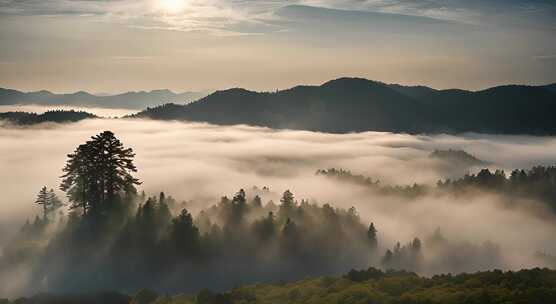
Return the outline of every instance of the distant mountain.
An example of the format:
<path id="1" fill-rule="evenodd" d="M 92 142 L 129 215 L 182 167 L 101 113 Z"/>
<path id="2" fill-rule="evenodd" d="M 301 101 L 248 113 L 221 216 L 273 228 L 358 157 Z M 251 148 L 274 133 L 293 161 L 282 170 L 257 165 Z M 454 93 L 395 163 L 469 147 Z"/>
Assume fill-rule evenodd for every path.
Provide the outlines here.
<path id="1" fill-rule="evenodd" d="M 436 92 L 438 91 L 434 89 L 429 87 L 423 86 L 404 86 L 397 84 L 387 84 L 388 87 L 402 94 L 412 98 L 416 98 L 418 99 L 429 94 L 431 94 Z"/>
<path id="2" fill-rule="evenodd" d="M 395 131 L 402 131 L 413 129 L 413 125 L 420 120 L 418 104 L 412 99 L 389 88 L 383 84 L 362 79 L 344 79 L 327 82 L 321 86 L 300 86 L 274 93 L 261 93 L 238 89 L 219 91 L 186 106 L 166 105 L 141 112 L 137 116 L 158 119 L 181 119 L 195 121 L 205 121 L 217 124 L 246 124 L 273 127 L 335 132 L 344 132 L 368 130 Z M 396 116 L 399 120 L 391 120 Z"/>
<path id="3" fill-rule="evenodd" d="M 169 90 L 155 90 L 147 92 L 143 91 L 135 92 L 131 92 L 115 95 L 95 95 L 82 91 L 69 94 L 55 94 L 45 90 L 41 91 L 27 93 L 15 90 L 0 88 L 0 105 L 28 104 L 51 105 L 65 105 L 116 108 L 143 109 L 149 106 L 155 106 L 171 102 L 178 103 L 187 103 L 205 96 L 209 93 L 207 92 L 186 92 L 177 94 Z"/>
<path id="4" fill-rule="evenodd" d="M 70 111 L 60 110 L 54 111 L 48 111 L 42 114 L 31 113 L 25 112 L 8 112 L 0 113 L 0 121 L 4 120 L 18 125 L 29 125 L 47 122 L 65 123 L 66 122 L 75 122 L 86 119 L 94 118 L 98 117 L 88 112 L 69 110 Z"/>
<path id="5" fill-rule="evenodd" d="M 237 88 L 216 92 L 195 102 L 184 105 L 168 104 L 143 111 L 133 116 L 167 120 L 178 120 L 201 121 L 222 125 L 241 124 L 341 133 L 373 130 L 380 131 L 418 133 L 450 133 L 473 132 L 505 134 L 523 134 L 552 135 L 556 134 L 556 95 L 552 86 L 532 86 L 514 85 L 497 87 L 475 92 L 455 89 L 447 90 L 437 90 L 422 86 L 404 86 L 384 83 L 358 78 L 341 78 L 324 83 L 320 86 L 300 86 L 272 93 L 255 92 Z"/>
<path id="6" fill-rule="evenodd" d="M 435 150 L 429 154 L 429 158 L 443 161 L 452 165 L 453 166 L 458 166 L 467 168 L 475 166 L 485 166 L 490 164 L 490 163 L 482 160 L 462 150 L 454 150 L 451 149 L 447 150 Z"/>

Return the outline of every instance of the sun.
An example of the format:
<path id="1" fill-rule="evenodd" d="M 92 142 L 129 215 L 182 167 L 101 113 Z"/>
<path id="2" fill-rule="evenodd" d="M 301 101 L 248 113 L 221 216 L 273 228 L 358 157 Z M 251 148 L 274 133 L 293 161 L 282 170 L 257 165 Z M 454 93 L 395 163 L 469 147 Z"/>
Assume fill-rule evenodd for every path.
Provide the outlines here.
<path id="1" fill-rule="evenodd" d="M 185 8 L 186 4 L 186 0 L 159 0 L 159 5 L 161 9 L 168 13 L 177 13 L 181 11 Z"/>

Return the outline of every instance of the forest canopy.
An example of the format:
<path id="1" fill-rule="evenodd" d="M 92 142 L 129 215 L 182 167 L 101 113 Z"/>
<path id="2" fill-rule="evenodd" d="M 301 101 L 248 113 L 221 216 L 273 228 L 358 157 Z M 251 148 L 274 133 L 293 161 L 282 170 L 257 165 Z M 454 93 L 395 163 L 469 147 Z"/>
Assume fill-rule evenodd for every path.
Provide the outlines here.
<path id="1" fill-rule="evenodd" d="M 504 272 L 499 270 L 455 275 L 440 275 L 429 278 L 421 277 L 414 273 L 403 271 L 383 271 L 373 268 L 363 270 L 352 270 L 342 277 L 318 277 L 280 284 L 258 284 L 238 287 L 226 292 L 220 293 L 204 289 L 195 294 L 170 296 L 160 295 L 149 289 L 143 289 L 131 296 L 115 293 L 105 293 L 77 296 L 41 295 L 30 298 L 21 298 L 13 302 L 5 301 L 0 303 L 5 304 L 15 303 L 22 304 L 52 304 L 56 303 L 75 304 L 92 303 L 119 304 L 228 304 L 251 303 L 255 304 L 294 303 L 340 303 L 351 304 L 361 303 L 394 304 L 402 303 L 415 304 L 474 304 L 497 303 L 515 304 L 532 303 L 552 303 L 556 301 L 556 271 L 545 269 L 537 269 Z"/>
<path id="2" fill-rule="evenodd" d="M 444 193 L 457 196 L 470 195 L 477 195 L 477 190 L 505 195 L 508 204 L 518 203 L 520 198 L 534 199 L 544 204 L 556 213 L 556 166 L 536 166 L 529 169 L 514 169 L 508 175 L 502 170 L 498 169 L 493 172 L 485 167 L 475 174 L 467 174 L 457 179 L 438 180 L 436 187 L 422 184 L 404 185 L 382 185 L 379 181 L 363 175 L 355 174 L 348 170 L 334 168 L 317 170 L 316 174 L 346 182 L 361 185 L 383 195 L 396 195 L 408 197 L 417 197 L 426 195 Z"/>

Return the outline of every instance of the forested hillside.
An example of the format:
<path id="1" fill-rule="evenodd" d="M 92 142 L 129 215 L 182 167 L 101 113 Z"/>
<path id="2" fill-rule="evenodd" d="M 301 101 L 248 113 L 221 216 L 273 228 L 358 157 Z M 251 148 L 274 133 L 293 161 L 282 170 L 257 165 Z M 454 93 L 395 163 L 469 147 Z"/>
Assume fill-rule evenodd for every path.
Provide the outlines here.
<path id="1" fill-rule="evenodd" d="M 512 272 L 493 271 L 454 275 L 439 275 L 429 278 L 421 277 L 412 272 L 400 271 L 383 271 L 372 268 L 360 271 L 353 270 L 342 277 L 330 277 L 310 278 L 299 281 L 277 284 L 259 284 L 239 287 L 223 293 L 218 293 L 205 289 L 196 294 L 171 296 L 160 295 L 148 289 L 143 289 L 131 297 L 115 293 L 94 294 L 86 296 L 64 296 L 42 295 L 29 298 L 22 298 L 12 302 L 0 300 L 1 304 L 79 304 L 97 303 L 110 304 L 236 304 L 245 303 L 261 304 L 290 303 L 335 303 L 354 304 L 365 303 L 388 304 L 484 304 L 493 303 L 516 304 L 535 304 L 554 303 L 556 299 L 556 271 L 545 269 L 535 269 Z"/>
<path id="2" fill-rule="evenodd" d="M 439 180 L 435 187 L 423 184 L 401 185 L 384 185 L 378 180 L 358 174 L 354 174 L 348 170 L 332 168 L 324 170 L 318 170 L 316 174 L 339 180 L 364 186 L 377 193 L 385 195 L 395 195 L 413 198 L 430 194 L 446 193 L 456 196 L 469 196 L 480 195 L 487 192 L 505 195 L 507 204 L 513 204 L 521 198 L 534 199 L 542 203 L 556 214 L 556 166 L 536 166 L 529 169 L 516 169 L 511 171 L 508 176 L 503 170 L 497 170 L 493 172 L 486 167 L 475 174 L 467 174 L 460 178 L 454 179 Z M 476 192 L 481 189 L 481 193 Z"/>
<path id="3" fill-rule="evenodd" d="M 408 87 L 397 85 L 391 85 L 359 78 L 341 78 L 326 83 L 320 86 L 299 86 L 286 90 L 269 93 L 261 93 L 240 89 L 234 89 L 219 91 L 188 105 L 169 104 L 145 110 L 134 116 L 168 120 L 179 120 L 202 121 L 223 125 L 242 124 L 265 126 L 275 128 L 286 128 L 339 133 L 365 131 L 379 131 L 421 133 L 450 133 L 473 132 L 511 134 L 536 134 L 541 135 L 556 134 L 556 125 L 552 117 L 556 112 L 556 94 L 551 86 L 502 86 L 476 92 L 460 90 L 436 90 L 425 87 Z"/>
<path id="4" fill-rule="evenodd" d="M 148 106 L 155 106 L 169 102 L 184 103 L 196 100 L 207 95 L 207 92 L 193 92 L 175 93 L 169 90 L 160 90 L 132 92 L 127 92 L 115 95 L 95 95 L 83 91 L 66 94 L 57 94 L 45 90 L 34 92 L 23 92 L 16 90 L 0 88 L 0 105 L 32 104 L 50 106 L 62 105 L 71 106 L 83 106 L 111 108 L 143 109 Z"/>
<path id="5" fill-rule="evenodd" d="M 98 117 L 93 114 L 86 112 L 82 111 L 66 110 L 52 110 L 41 114 L 24 112 L 8 112 L 0 113 L 0 121 L 4 120 L 14 124 L 21 125 L 29 125 L 47 122 L 54 122 L 58 123 L 71 122 L 76 122 L 85 119 L 94 118 Z"/>

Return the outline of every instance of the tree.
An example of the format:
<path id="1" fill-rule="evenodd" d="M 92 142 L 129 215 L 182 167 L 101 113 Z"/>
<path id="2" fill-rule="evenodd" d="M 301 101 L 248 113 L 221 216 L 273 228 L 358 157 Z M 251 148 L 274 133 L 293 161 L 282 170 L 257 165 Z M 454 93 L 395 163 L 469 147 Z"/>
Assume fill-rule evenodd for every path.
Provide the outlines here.
<path id="1" fill-rule="evenodd" d="M 371 246 L 373 249 L 377 248 L 378 244 L 377 235 L 377 231 L 374 225 L 375 224 L 371 222 L 367 232 L 367 237 L 369 241 Z"/>
<path id="2" fill-rule="evenodd" d="M 394 253 L 389 249 L 386 250 L 385 254 L 382 259 L 382 264 L 386 266 L 390 266 L 388 265 L 392 262 L 394 255 Z"/>
<path id="3" fill-rule="evenodd" d="M 232 227 L 238 226 L 242 223 L 244 215 L 248 212 L 248 207 L 246 201 L 246 194 L 244 190 L 240 189 L 233 198 L 231 202 L 231 212 L 228 224 L 231 224 Z"/>
<path id="4" fill-rule="evenodd" d="M 280 201 L 284 207 L 289 208 L 293 207 L 294 203 L 294 197 L 293 193 L 289 190 L 286 190 L 283 194 L 282 199 L 281 197 Z"/>
<path id="5" fill-rule="evenodd" d="M 258 195 L 256 195 L 253 199 L 251 203 L 252 206 L 256 208 L 261 208 L 262 206 L 262 201 L 260 196 Z"/>
<path id="6" fill-rule="evenodd" d="M 299 229 L 296 223 L 289 218 L 287 218 L 286 222 L 283 228 L 282 229 L 282 233 L 283 239 L 285 242 L 285 248 L 286 248 L 291 251 L 296 251 L 297 247 L 300 246 L 299 233 Z"/>
<path id="7" fill-rule="evenodd" d="M 37 198 L 35 202 L 37 204 L 42 205 L 43 211 L 43 218 L 46 219 L 47 213 L 47 207 L 49 203 L 48 192 L 46 186 L 44 186 L 39 192 L 37 196 Z"/>
<path id="8" fill-rule="evenodd" d="M 260 220 L 253 223 L 253 227 L 255 235 L 261 240 L 264 241 L 268 240 L 272 238 L 275 232 L 274 215 L 272 211 L 268 213 L 267 217 L 264 218 Z"/>
<path id="9" fill-rule="evenodd" d="M 45 185 L 39 192 L 36 199 L 35 204 L 42 205 L 43 213 L 43 220 L 46 221 L 49 215 L 57 210 L 63 206 L 63 204 L 55 194 L 53 188 L 48 191 Z"/>
<path id="10" fill-rule="evenodd" d="M 289 190 L 286 190 L 283 194 L 282 198 L 280 200 L 281 204 L 279 208 L 278 216 L 283 222 L 283 220 L 293 216 L 293 211 L 295 206 L 294 197 L 293 193 Z"/>
<path id="11" fill-rule="evenodd" d="M 190 213 L 184 208 L 177 217 L 173 219 L 170 228 L 170 234 L 171 240 L 176 248 L 180 251 L 187 254 L 191 256 L 192 255 L 196 254 L 199 248 L 200 237 L 198 228 L 194 226 L 192 217 Z"/>
<path id="12" fill-rule="evenodd" d="M 68 160 L 63 170 L 64 174 L 60 189 L 67 193 L 69 199 L 72 204 L 69 208 L 82 208 L 85 216 L 90 210 L 98 214 L 112 202 L 116 200 L 118 194 L 122 193 L 127 194 L 136 193 L 135 185 L 139 185 L 140 181 L 131 174 L 138 171 L 133 162 L 134 154 L 132 148 L 124 148 L 123 144 L 117 139 L 111 131 L 104 131 L 85 143 L 77 147 L 73 154 L 68 154 Z"/>
<path id="13" fill-rule="evenodd" d="M 66 193 L 70 202 L 70 209 L 81 208 L 83 209 L 83 214 L 86 215 L 92 203 L 93 182 L 89 180 L 90 175 L 92 175 L 92 171 L 89 160 L 91 158 L 88 154 L 88 146 L 82 143 L 73 153 L 66 155 L 69 159 L 63 169 L 64 175 L 61 177 L 63 178 L 60 189 Z"/>
<path id="14" fill-rule="evenodd" d="M 410 244 L 411 249 L 415 252 L 419 252 L 421 250 L 422 244 L 421 240 L 419 238 L 415 238 Z"/>
<path id="15" fill-rule="evenodd" d="M 167 202 L 168 201 L 165 197 L 163 192 L 161 192 L 157 210 L 157 225 L 161 227 L 167 227 L 167 223 L 169 223 L 171 219 L 172 216 L 169 208 Z"/>

